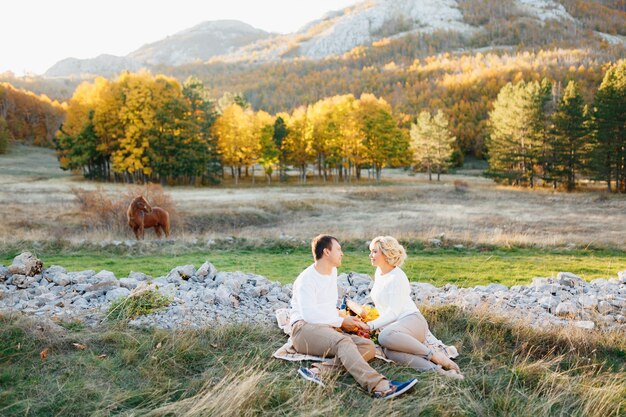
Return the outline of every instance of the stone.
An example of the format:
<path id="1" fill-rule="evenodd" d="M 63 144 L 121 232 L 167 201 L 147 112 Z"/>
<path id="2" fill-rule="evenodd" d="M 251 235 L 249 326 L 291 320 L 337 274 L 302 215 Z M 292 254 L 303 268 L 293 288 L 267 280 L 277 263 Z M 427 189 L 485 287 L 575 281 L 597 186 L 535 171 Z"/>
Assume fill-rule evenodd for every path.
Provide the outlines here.
<path id="1" fill-rule="evenodd" d="M 131 271 L 129 274 L 128 279 L 134 280 L 139 282 L 152 280 L 152 276 L 145 274 L 141 272 L 137 272 Z"/>
<path id="2" fill-rule="evenodd" d="M 190 264 L 183 266 L 178 266 L 172 269 L 167 276 L 168 282 L 175 282 L 180 279 L 181 280 L 187 280 L 194 276 L 196 272 L 195 266 Z"/>
<path id="3" fill-rule="evenodd" d="M 570 318 L 575 318 L 578 310 L 577 310 L 575 305 L 571 302 L 567 301 L 568 302 L 562 302 L 557 305 L 555 312 L 556 316 Z"/>
<path id="4" fill-rule="evenodd" d="M 157 278 L 152 280 L 151 282 L 156 285 L 160 286 L 164 286 L 170 284 L 168 281 L 167 277 L 159 277 Z"/>
<path id="5" fill-rule="evenodd" d="M 578 298 L 578 303 L 585 309 L 594 310 L 598 303 L 597 297 L 588 295 L 583 295 Z"/>
<path id="6" fill-rule="evenodd" d="M 230 289 L 227 286 L 223 285 L 219 285 L 216 291 L 215 292 L 216 301 L 221 304 L 226 305 L 232 304 L 231 303 L 230 299 L 231 293 Z"/>
<path id="7" fill-rule="evenodd" d="M 115 277 L 114 273 L 106 270 L 103 270 L 98 273 L 90 278 L 89 277 L 89 281 L 93 284 L 88 288 L 88 291 L 96 291 L 100 290 L 103 291 L 107 291 L 116 288 L 120 286 L 119 280 Z"/>
<path id="8" fill-rule="evenodd" d="M 81 284 L 85 283 L 95 275 L 96 275 L 96 272 L 92 270 L 85 270 L 87 271 L 83 271 L 70 273 L 67 274 L 70 276 L 72 284 Z"/>
<path id="9" fill-rule="evenodd" d="M 461 306 L 467 308 L 471 308 L 471 309 L 475 308 L 479 304 L 481 300 L 481 296 L 480 295 L 475 293 L 469 292 L 462 297 Z"/>
<path id="10" fill-rule="evenodd" d="M 79 298 L 72 302 L 72 304 L 73 306 L 81 308 L 88 308 L 89 306 L 89 304 L 87 300 L 83 298 Z"/>
<path id="11" fill-rule="evenodd" d="M 610 313 L 613 309 L 612 305 L 606 301 L 602 300 L 598 304 L 597 308 L 599 313 L 603 315 L 606 315 Z"/>
<path id="12" fill-rule="evenodd" d="M 606 300 L 613 306 L 623 311 L 626 310 L 626 299 L 610 294 L 611 295 L 607 295 Z"/>
<path id="13" fill-rule="evenodd" d="M 418 294 L 427 296 L 439 292 L 439 289 L 433 285 L 429 283 L 411 283 L 412 292 L 417 295 Z"/>
<path id="14" fill-rule="evenodd" d="M 133 278 L 121 278 L 119 281 L 121 287 L 124 288 L 131 290 L 137 288 L 139 284 L 140 281 L 137 280 Z"/>
<path id="15" fill-rule="evenodd" d="M 538 302 L 541 307 L 551 312 L 554 312 L 556 308 L 560 303 L 560 299 L 558 297 L 552 296 L 546 296 L 539 299 Z"/>
<path id="16" fill-rule="evenodd" d="M 592 321 L 576 321 L 572 324 L 574 324 L 574 326 L 579 328 L 591 330 L 592 329 L 595 327 L 595 323 Z"/>
<path id="17" fill-rule="evenodd" d="M 127 296 L 131 293 L 129 289 L 120 287 L 121 288 L 117 288 L 107 291 L 106 294 L 106 301 L 111 302 L 121 298 L 129 297 Z"/>
<path id="18" fill-rule="evenodd" d="M 8 268 L 2 265 L 0 265 L 0 282 L 2 282 L 8 279 L 12 274 L 10 273 Z"/>
<path id="19" fill-rule="evenodd" d="M 39 279 L 35 277 L 25 275 L 21 274 L 14 274 L 13 277 L 12 284 L 19 288 L 23 289 L 31 287 L 38 284 Z"/>
<path id="20" fill-rule="evenodd" d="M 590 285 L 591 284 L 598 286 L 604 286 L 608 284 L 608 282 L 606 279 L 602 278 L 597 278 L 599 279 L 594 279 L 590 281 Z"/>
<path id="21" fill-rule="evenodd" d="M 198 298 L 198 294 L 196 292 L 192 291 L 187 291 L 182 297 L 182 298 L 185 302 L 186 303 L 190 304 L 195 300 Z"/>
<path id="22" fill-rule="evenodd" d="M 91 277 L 91 281 L 96 282 L 118 281 L 116 277 L 114 273 L 110 271 L 106 270 L 101 270 L 101 271 Z"/>
<path id="23" fill-rule="evenodd" d="M 196 272 L 195 274 L 200 282 L 208 280 L 213 280 L 217 273 L 217 268 L 213 264 L 208 261 L 205 261 Z"/>
<path id="24" fill-rule="evenodd" d="M 71 279 L 66 273 L 60 272 L 51 276 L 52 281 L 55 285 L 63 287 L 68 285 L 71 283 Z"/>
<path id="25" fill-rule="evenodd" d="M 565 272 L 559 272 L 556 277 L 559 284 L 564 286 L 571 287 L 576 287 L 581 286 L 586 282 L 581 278 L 573 273 Z"/>
<path id="26" fill-rule="evenodd" d="M 41 273 L 43 268 L 43 262 L 37 258 L 30 252 L 24 252 L 14 258 L 12 264 L 8 269 L 10 273 L 15 274 L 24 275 L 30 277 L 34 276 Z"/>
<path id="27" fill-rule="evenodd" d="M 243 284 L 247 282 L 247 278 L 235 275 L 224 279 L 223 285 L 227 286 L 232 293 L 238 293 L 240 290 Z"/>
<path id="28" fill-rule="evenodd" d="M 502 284 L 500 284 L 492 283 L 487 286 L 487 292 L 494 293 L 494 292 L 503 291 L 508 291 L 508 287 Z"/>
<path id="29" fill-rule="evenodd" d="M 176 288 L 175 284 L 169 283 L 162 286 L 157 286 L 157 291 L 162 295 L 166 297 L 174 298 L 176 295 Z"/>

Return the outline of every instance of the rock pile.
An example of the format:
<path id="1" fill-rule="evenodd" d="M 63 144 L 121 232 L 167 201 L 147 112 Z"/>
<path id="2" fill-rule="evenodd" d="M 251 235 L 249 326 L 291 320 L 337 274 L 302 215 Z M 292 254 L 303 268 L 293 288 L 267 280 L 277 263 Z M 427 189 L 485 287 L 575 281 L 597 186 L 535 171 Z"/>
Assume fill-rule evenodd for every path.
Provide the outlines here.
<path id="1" fill-rule="evenodd" d="M 169 329 L 202 327 L 218 324 L 246 322 L 260 324 L 275 323 L 275 311 L 289 306 L 292 284 L 283 285 L 254 274 L 219 271 L 208 261 L 197 269 L 192 265 L 175 267 L 168 275 L 154 278 L 139 272 L 131 272 L 128 277 L 119 279 L 111 272 L 103 270 L 97 273 L 92 270 L 71 273 L 58 265 L 44 269 L 42 263 L 30 253 L 26 252 L 18 256 L 10 267 L 0 266 L 0 311 L 19 311 L 29 314 L 67 321 L 80 320 L 91 326 L 102 321 L 112 302 L 130 294 L 132 290 L 147 283 L 173 300 L 168 307 L 155 313 L 137 318 L 130 323 L 139 326 L 154 326 Z M 550 278 L 535 278 L 531 285 L 517 285 L 510 288 L 500 284 L 462 288 L 449 284 L 439 288 L 427 283 L 412 283 L 412 296 L 418 305 L 456 305 L 469 310 L 484 309 L 538 327 L 573 324 L 583 328 L 614 328 L 626 330 L 626 271 L 619 273 L 618 278 L 598 279 L 588 282 L 573 274 L 564 272 Z M 362 304 L 370 302 L 369 294 L 372 284 L 370 277 L 362 274 L 351 273 L 339 275 L 340 293 Z"/>

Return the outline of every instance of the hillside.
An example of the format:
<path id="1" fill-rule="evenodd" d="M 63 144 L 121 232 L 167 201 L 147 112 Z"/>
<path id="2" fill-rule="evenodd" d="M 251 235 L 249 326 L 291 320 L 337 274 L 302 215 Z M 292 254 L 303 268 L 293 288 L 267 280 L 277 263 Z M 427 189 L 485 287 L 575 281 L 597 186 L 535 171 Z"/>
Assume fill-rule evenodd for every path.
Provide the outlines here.
<path id="1" fill-rule="evenodd" d="M 360 47 L 369 47 L 377 42 L 398 39 L 409 36 L 445 33 L 458 40 L 460 47 L 491 47 L 499 45 L 520 46 L 541 46 L 555 41 L 571 45 L 608 43 L 622 46 L 626 45 L 626 13 L 624 3 L 616 0 L 588 0 L 584 1 L 564 0 L 503 0 L 496 3 L 478 0 L 367 0 L 342 10 L 327 13 L 322 19 L 311 22 L 295 33 L 284 35 L 273 35 L 241 22 L 232 20 L 206 22 L 144 46 L 124 57 L 105 55 L 83 60 L 67 59 L 56 64 L 44 75 L 50 77 L 97 75 L 111 76 L 123 70 L 135 71 L 141 67 L 151 68 L 158 65 L 175 66 L 197 62 L 236 62 L 263 63 L 299 59 L 318 60 L 342 55 Z"/>
<path id="2" fill-rule="evenodd" d="M 409 65 L 417 58 L 423 58 L 443 52 L 458 54 L 525 50 L 536 51 L 540 48 L 587 48 L 614 61 L 625 56 L 626 26 L 626 5 L 620 0 L 503 0 L 496 3 L 483 0 L 404 0 L 397 2 L 380 0 L 362 2 L 350 8 L 329 13 L 321 19 L 310 23 L 296 33 L 285 35 L 273 35 L 236 21 L 206 22 L 140 48 L 125 57 L 101 56 L 88 60 L 66 59 L 56 64 L 42 77 L 14 77 L 10 74 L 0 74 L 0 81 L 60 100 L 68 99 L 79 82 L 99 74 L 111 77 L 123 70 L 135 70 L 147 66 L 152 72 L 183 77 L 190 72 L 204 79 L 217 77 L 210 83 L 216 87 L 216 92 L 249 90 L 232 73 L 240 74 L 244 79 L 278 68 L 281 75 L 269 82 L 272 86 L 289 81 L 294 71 L 306 66 L 308 72 L 324 74 L 329 67 L 346 66 L 360 71 L 372 67 L 377 71 L 386 71 L 385 65 Z M 282 110 L 311 101 L 295 98 L 288 103 L 275 103 Z M 250 99 L 254 105 L 264 105 L 266 100 L 258 100 L 258 94 L 251 93 Z M 345 93 L 326 86 L 323 94 Z M 311 96 L 319 97 L 322 93 L 311 87 Z M 384 88 L 374 82 L 372 90 Z M 228 79 L 221 82 L 222 74 Z"/>

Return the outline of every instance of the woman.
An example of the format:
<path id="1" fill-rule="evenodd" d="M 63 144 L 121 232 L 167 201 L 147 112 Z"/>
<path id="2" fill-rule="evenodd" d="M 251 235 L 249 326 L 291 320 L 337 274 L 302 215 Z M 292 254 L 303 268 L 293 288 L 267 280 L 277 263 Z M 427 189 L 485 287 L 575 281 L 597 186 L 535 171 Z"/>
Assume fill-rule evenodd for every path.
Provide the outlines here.
<path id="1" fill-rule="evenodd" d="M 417 370 L 435 370 L 446 375 L 458 378 L 463 378 L 458 365 L 441 352 L 434 352 L 425 343 L 429 330 L 427 322 L 413 301 L 410 296 L 411 290 L 407 276 L 400 268 L 406 258 L 406 252 L 396 239 L 390 236 L 380 236 L 373 239 L 370 245 L 370 258 L 372 265 L 376 267 L 375 281 L 370 295 L 380 315 L 377 319 L 367 323 L 370 331 L 381 329 L 378 339 L 379 343 L 385 350 L 386 355 L 396 362 L 402 363 L 412 367 Z"/>

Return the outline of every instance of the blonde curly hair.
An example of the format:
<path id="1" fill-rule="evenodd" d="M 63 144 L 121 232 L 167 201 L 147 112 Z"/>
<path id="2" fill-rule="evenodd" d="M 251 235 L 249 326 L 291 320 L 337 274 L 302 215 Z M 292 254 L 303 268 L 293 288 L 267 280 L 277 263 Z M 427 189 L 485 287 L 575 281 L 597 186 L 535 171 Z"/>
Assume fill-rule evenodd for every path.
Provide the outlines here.
<path id="1" fill-rule="evenodd" d="M 380 249 L 383 255 L 389 264 L 395 267 L 401 267 L 407 257 L 404 247 L 392 236 L 378 236 L 373 239 L 370 244 L 370 251 L 377 245 Z"/>

